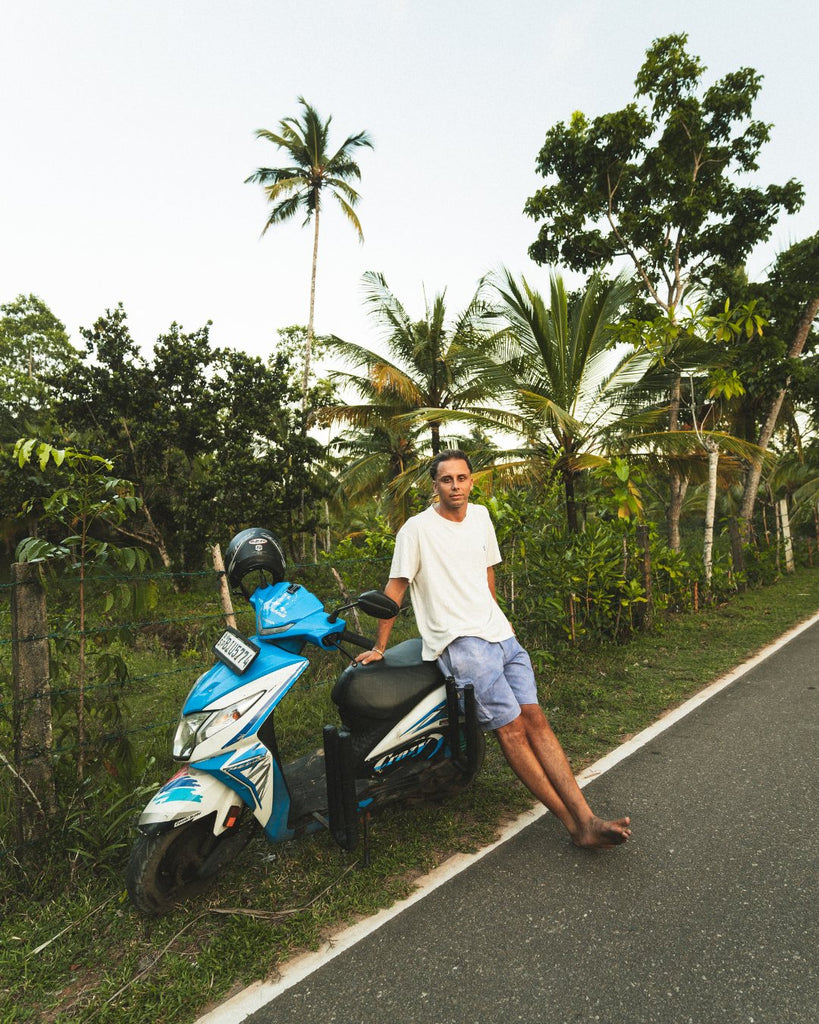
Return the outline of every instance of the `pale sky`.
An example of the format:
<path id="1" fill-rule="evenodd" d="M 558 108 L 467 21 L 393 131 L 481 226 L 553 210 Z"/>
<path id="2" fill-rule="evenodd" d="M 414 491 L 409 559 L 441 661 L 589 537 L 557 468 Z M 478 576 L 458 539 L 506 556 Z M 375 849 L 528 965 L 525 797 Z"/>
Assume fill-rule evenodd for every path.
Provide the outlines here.
<path id="1" fill-rule="evenodd" d="M 549 274 L 526 255 L 538 229 L 521 210 L 540 183 L 533 166 L 548 127 L 580 110 L 590 116 L 621 108 L 633 98 L 634 77 L 654 37 L 687 31 L 690 50 L 708 66 L 707 82 L 747 65 L 765 75 L 754 115 L 774 125 L 771 142 L 763 149 L 758 184 L 801 180 L 808 200 L 801 214 L 781 220 L 768 244 L 754 254 L 750 270 L 759 278 L 776 253 L 819 228 L 819 161 L 816 106 L 819 9 L 801 0 L 691 0 L 687 3 L 637 0 L 505 0 L 315 0 L 307 4 L 245 0 L 3 0 L 0 83 L 3 153 L 0 163 L 0 304 L 31 291 L 45 300 L 79 346 L 78 330 L 122 300 L 135 339 L 146 348 L 175 320 L 190 332 L 212 319 L 213 343 L 268 355 L 279 327 L 307 321 L 312 233 L 297 219 L 260 237 L 267 209 L 261 186 L 242 183 L 257 166 L 286 163 L 281 153 L 253 133 L 299 111 L 299 94 L 333 121 L 331 143 L 366 128 L 375 150 L 359 150 L 363 245 L 332 205 L 322 219 L 315 329 L 374 346 L 378 338 L 362 307 L 361 275 L 378 270 L 413 316 L 422 316 L 424 298 L 444 289 L 452 313 L 466 305 L 481 275 L 503 263 L 545 291 Z"/>

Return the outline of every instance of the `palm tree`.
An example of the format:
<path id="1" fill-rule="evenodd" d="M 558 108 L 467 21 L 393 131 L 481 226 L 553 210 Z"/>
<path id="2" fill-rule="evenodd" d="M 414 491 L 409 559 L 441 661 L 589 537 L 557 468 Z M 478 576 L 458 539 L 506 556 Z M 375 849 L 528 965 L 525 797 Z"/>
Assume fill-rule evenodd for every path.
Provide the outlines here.
<path id="1" fill-rule="evenodd" d="M 322 412 L 326 420 L 346 423 L 359 428 L 383 427 L 385 437 L 411 433 L 413 426 L 422 420 L 428 424 L 431 454 L 436 455 L 442 449 L 441 430 L 444 419 L 467 419 L 478 413 L 491 390 L 485 372 L 489 364 L 485 356 L 494 335 L 488 319 L 488 307 L 481 297 L 482 289 L 480 285 L 467 307 L 450 322 L 447 318 L 444 292 L 436 295 L 430 305 L 427 301 L 423 318 L 415 321 L 390 289 L 381 273 L 369 272 L 364 275 L 367 303 L 374 319 L 382 331 L 388 357 L 333 336 L 328 344 L 352 366 L 352 372 L 335 372 L 334 378 L 350 387 L 362 400 L 362 404 L 338 406 Z"/>
<path id="2" fill-rule="evenodd" d="M 584 291 L 570 298 L 558 273 L 550 276 L 550 304 L 521 277 L 520 283 L 504 268 L 494 282 L 501 301 L 498 312 L 508 323 L 509 331 L 498 350 L 499 372 L 493 383 L 507 394 L 512 410 L 496 412 L 496 422 L 527 439 L 523 448 L 506 452 L 510 461 L 517 457 L 526 468 L 560 473 L 564 486 L 568 527 L 575 532 L 578 528 L 575 489 L 577 476 L 583 469 L 606 463 L 611 434 L 624 429 L 628 418 L 628 405 L 638 386 L 645 387 L 653 357 L 616 343 L 612 327 L 635 293 L 632 281 L 623 275 L 609 282 L 594 274 Z"/>
<path id="3" fill-rule="evenodd" d="M 417 427 L 403 430 L 396 430 L 384 425 L 375 424 L 371 427 L 357 430 L 348 436 L 342 435 L 334 441 L 333 447 L 345 462 L 345 468 L 337 475 L 342 506 L 374 500 L 385 513 L 392 529 L 397 530 L 410 515 L 410 495 L 406 490 L 396 489 L 395 482 L 419 465 L 416 445 L 421 428 Z"/>
<path id="4" fill-rule="evenodd" d="M 334 153 L 329 148 L 329 132 L 332 116 L 323 121 L 315 109 L 300 96 L 298 101 L 303 108 L 301 118 L 287 117 L 280 121 L 277 133 L 262 128 L 256 131 L 256 137 L 268 140 L 286 152 L 292 162 L 286 166 L 275 168 L 259 167 L 245 182 L 264 184 L 268 199 L 273 206 L 262 232 L 289 219 L 302 210 L 305 214 L 304 225 L 313 220 L 314 231 L 309 314 L 304 355 L 303 382 L 303 400 L 306 408 L 309 369 L 314 336 L 314 311 L 320 216 L 322 195 L 325 191 L 336 200 L 363 242 L 363 232 L 354 208 L 360 196 L 348 182 L 361 179 L 360 168 L 351 155 L 356 148 L 374 146 L 365 130 L 348 137 Z"/>

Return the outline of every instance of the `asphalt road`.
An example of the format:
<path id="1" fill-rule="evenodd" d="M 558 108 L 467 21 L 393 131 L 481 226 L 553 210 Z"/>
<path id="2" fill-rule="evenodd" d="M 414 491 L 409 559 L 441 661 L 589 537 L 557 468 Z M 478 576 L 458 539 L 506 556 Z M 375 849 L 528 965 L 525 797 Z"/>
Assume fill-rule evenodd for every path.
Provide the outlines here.
<path id="1" fill-rule="evenodd" d="M 634 835 L 627 847 L 593 855 L 574 850 L 554 817 L 546 815 L 249 1016 L 233 1016 L 250 1024 L 333 1024 L 511 1024 L 515 1022 L 658 1024 L 815 1024 L 819 1019 L 819 917 L 817 844 L 819 840 L 819 625 L 815 625 L 592 783 L 584 791 L 598 813 L 632 815 Z"/>

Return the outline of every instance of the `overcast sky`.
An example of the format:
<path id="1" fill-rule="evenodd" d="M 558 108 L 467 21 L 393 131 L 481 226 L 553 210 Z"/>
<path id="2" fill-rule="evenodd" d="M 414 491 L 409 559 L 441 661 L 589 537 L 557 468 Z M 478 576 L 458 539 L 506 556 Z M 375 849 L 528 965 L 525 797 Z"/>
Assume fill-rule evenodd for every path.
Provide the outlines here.
<path id="1" fill-rule="evenodd" d="M 63 320 L 77 345 L 79 329 L 122 300 L 134 336 L 146 349 L 174 320 L 191 332 L 212 319 L 212 341 L 266 355 L 275 343 L 277 328 L 307 321 L 312 236 L 299 219 L 261 235 L 267 209 L 261 186 L 242 183 L 257 166 L 284 163 L 277 149 L 253 134 L 298 111 L 299 94 L 333 121 L 331 142 L 366 128 L 375 150 L 360 150 L 363 246 L 341 214 L 328 207 L 320 241 L 316 329 L 370 345 L 378 339 L 362 308 L 361 275 L 377 269 L 413 315 L 422 315 L 424 298 L 444 289 L 453 312 L 467 303 L 481 275 L 503 263 L 546 290 L 547 274 L 526 256 L 538 228 L 521 213 L 525 201 L 540 184 L 533 165 L 547 128 L 578 110 L 594 117 L 630 102 L 636 73 L 653 38 L 682 30 L 707 67 L 709 82 L 743 65 L 765 75 L 755 115 L 775 125 L 756 180 L 764 184 L 796 178 L 806 186 L 804 211 L 779 223 L 769 243 L 754 254 L 750 270 L 759 277 L 777 252 L 819 228 L 819 169 L 816 108 L 819 8 L 800 0 L 690 0 L 685 4 L 663 0 L 566 0 L 314 0 L 307 4 L 250 0 L 4 0 L 0 68 L 3 155 L 0 161 L 0 303 L 33 291 Z"/>

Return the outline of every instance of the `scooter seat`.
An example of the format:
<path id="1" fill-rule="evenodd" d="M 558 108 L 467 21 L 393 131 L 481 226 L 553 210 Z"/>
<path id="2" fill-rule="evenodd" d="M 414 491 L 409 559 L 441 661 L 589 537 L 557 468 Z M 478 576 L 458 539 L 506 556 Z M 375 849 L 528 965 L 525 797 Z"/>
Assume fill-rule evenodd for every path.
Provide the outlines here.
<path id="1" fill-rule="evenodd" d="M 365 665 L 350 666 L 341 674 L 332 691 L 332 699 L 339 709 L 343 721 L 359 719 L 375 720 L 396 719 L 410 710 L 423 696 L 444 683 L 444 677 L 435 661 L 425 661 L 421 659 L 422 641 L 415 637 L 386 650 L 382 660 Z"/>

